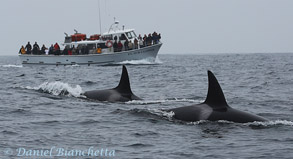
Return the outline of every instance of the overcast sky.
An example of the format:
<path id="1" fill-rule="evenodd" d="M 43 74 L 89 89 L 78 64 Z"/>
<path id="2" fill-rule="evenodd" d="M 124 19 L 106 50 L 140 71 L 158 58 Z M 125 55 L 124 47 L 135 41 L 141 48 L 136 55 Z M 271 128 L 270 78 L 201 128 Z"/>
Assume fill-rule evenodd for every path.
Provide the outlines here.
<path id="1" fill-rule="evenodd" d="M 135 28 L 137 34 L 151 33 L 155 31 L 162 34 L 162 42 L 164 43 L 159 53 L 164 54 L 182 54 L 193 53 L 197 54 L 212 53 L 251 53 L 284 52 L 293 52 L 293 0 L 100 0 L 102 23 L 102 32 L 107 31 L 109 27 L 113 22 L 113 16 L 128 28 Z M 1 0 L 0 11 L 1 28 L 0 31 L 1 35 L 0 40 L 1 44 L 0 55 L 17 55 L 21 45 L 25 45 L 29 40 L 32 44 L 36 41 L 47 46 L 56 42 L 61 43 L 64 41 L 64 33 L 73 34 L 75 29 L 82 33 L 91 34 L 99 33 L 99 4 L 98 0 Z"/>

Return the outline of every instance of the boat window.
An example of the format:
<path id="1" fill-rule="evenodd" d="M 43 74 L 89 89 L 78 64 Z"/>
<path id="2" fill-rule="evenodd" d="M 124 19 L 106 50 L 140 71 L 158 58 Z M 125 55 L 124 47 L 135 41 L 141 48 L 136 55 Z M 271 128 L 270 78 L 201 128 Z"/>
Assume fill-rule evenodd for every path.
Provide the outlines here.
<path id="1" fill-rule="evenodd" d="M 106 35 L 101 38 L 104 40 L 113 40 L 113 36 L 111 35 Z"/>
<path id="2" fill-rule="evenodd" d="M 126 34 L 129 40 L 130 39 L 135 38 L 136 37 L 136 33 L 135 35 L 134 31 L 130 31 L 132 32 L 126 32 Z"/>
<path id="3" fill-rule="evenodd" d="M 125 34 L 121 34 L 121 37 L 120 35 L 119 40 L 126 40 L 126 38 Z"/>
<path id="4" fill-rule="evenodd" d="M 135 32 L 133 31 L 131 31 L 132 37 L 135 38 L 136 36 Z"/>
<path id="5" fill-rule="evenodd" d="M 101 49 L 108 48 L 105 44 L 106 43 L 100 43 L 98 44 L 99 46 L 97 47 L 103 48 Z"/>
<path id="6" fill-rule="evenodd" d="M 133 37 L 131 33 L 132 32 L 126 32 L 126 37 L 127 35 L 128 39 L 132 39 Z"/>
<path id="7" fill-rule="evenodd" d="M 79 44 L 77 47 L 77 49 L 80 49 L 86 45 L 82 44 Z"/>
<path id="8" fill-rule="evenodd" d="M 96 44 L 89 44 L 87 45 L 89 49 L 96 49 Z"/>

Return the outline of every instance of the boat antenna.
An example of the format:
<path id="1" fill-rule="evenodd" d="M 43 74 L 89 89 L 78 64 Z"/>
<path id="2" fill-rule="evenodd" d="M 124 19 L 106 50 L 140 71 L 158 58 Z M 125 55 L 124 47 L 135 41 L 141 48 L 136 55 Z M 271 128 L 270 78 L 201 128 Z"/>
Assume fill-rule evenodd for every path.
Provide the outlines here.
<path id="1" fill-rule="evenodd" d="M 112 29 L 114 32 L 113 25 L 117 24 L 116 23 L 115 20 L 116 22 L 115 18 L 116 19 L 114 16 L 114 23 L 112 24 L 111 25 L 108 31 L 108 34 Z"/>
<path id="2" fill-rule="evenodd" d="M 101 28 L 101 18 L 100 5 L 100 0 L 98 0 L 99 10 L 99 19 L 100 31 L 100 35 L 102 35 Z"/>

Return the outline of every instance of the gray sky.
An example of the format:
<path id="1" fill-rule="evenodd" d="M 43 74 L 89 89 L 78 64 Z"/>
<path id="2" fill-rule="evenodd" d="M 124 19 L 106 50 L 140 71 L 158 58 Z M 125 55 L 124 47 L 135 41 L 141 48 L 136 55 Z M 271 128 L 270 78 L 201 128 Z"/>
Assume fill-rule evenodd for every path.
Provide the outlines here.
<path id="1" fill-rule="evenodd" d="M 102 32 L 105 32 L 113 22 L 113 16 L 128 28 L 135 28 L 137 34 L 151 33 L 155 31 L 162 34 L 162 40 L 164 44 L 159 53 L 164 54 L 169 53 L 176 54 L 197 53 L 195 54 L 214 53 L 241 53 L 293 52 L 293 0 L 100 0 L 102 23 Z M 47 46 L 56 42 L 61 43 L 64 41 L 64 32 L 74 34 L 73 29 L 77 29 L 80 32 L 88 35 L 99 33 L 98 0 L 1 0 L 0 11 L 0 22 L 1 44 L 0 55 L 17 55 L 21 45 L 25 45 L 29 40 L 32 44 L 36 41 Z"/>

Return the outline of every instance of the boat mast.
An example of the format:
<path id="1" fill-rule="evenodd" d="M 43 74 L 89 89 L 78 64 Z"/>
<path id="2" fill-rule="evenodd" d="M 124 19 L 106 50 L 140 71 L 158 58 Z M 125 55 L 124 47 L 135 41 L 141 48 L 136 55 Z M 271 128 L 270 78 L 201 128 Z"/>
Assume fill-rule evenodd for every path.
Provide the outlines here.
<path id="1" fill-rule="evenodd" d="M 99 10 L 99 19 L 100 31 L 100 35 L 102 35 L 101 28 L 101 18 L 100 5 L 100 0 L 98 0 Z"/>

